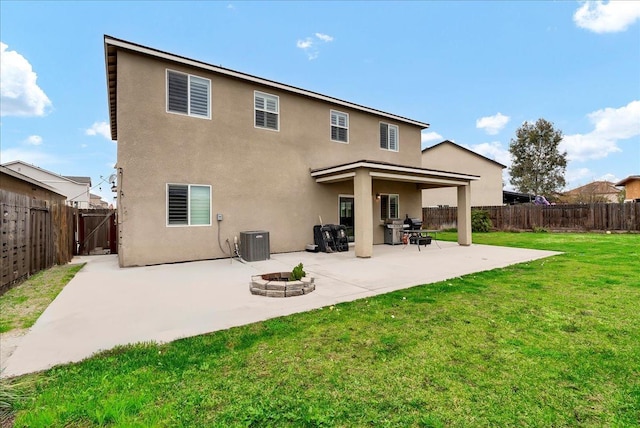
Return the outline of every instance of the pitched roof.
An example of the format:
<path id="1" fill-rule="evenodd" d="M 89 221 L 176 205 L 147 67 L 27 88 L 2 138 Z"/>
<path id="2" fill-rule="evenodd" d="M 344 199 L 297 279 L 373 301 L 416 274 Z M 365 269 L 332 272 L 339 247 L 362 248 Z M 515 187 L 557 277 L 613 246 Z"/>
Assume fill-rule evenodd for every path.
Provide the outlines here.
<path id="1" fill-rule="evenodd" d="M 627 186 L 625 185 L 632 181 L 640 180 L 640 175 L 632 175 L 622 180 L 615 184 L 617 186 Z"/>
<path id="2" fill-rule="evenodd" d="M 81 184 L 87 184 L 91 185 L 91 179 L 90 177 L 80 176 L 63 176 L 63 177 Z"/>
<path id="3" fill-rule="evenodd" d="M 46 184 L 13 170 L 2 165 L 0 165 L 0 172 L 33 185 L 37 186 L 41 188 L 49 191 L 61 196 L 66 197 L 65 195 L 60 194 L 57 190 L 50 186 Z"/>
<path id="4" fill-rule="evenodd" d="M 117 50 L 121 49 L 162 60 L 174 62 L 227 76 L 228 77 L 258 84 L 296 94 L 365 112 L 423 128 L 428 128 L 429 124 L 354 103 L 300 88 L 214 65 L 181 56 L 112 37 L 104 34 L 105 54 L 105 60 L 107 77 L 111 131 L 112 140 L 117 140 L 117 118 L 116 114 L 117 104 Z"/>
<path id="5" fill-rule="evenodd" d="M 424 153 L 437 147 L 444 145 L 449 145 L 453 146 L 478 157 L 487 161 L 494 163 L 502 168 L 506 168 L 506 166 L 494 160 L 479 154 L 475 152 L 453 142 L 449 140 L 445 140 L 435 145 L 424 149 L 423 148 L 422 153 Z"/>
<path id="6" fill-rule="evenodd" d="M 617 194 L 621 191 L 615 187 L 614 183 L 607 181 L 595 181 L 564 192 L 564 195 L 578 195 L 583 194 L 598 195 L 613 194 Z"/>
<path id="7" fill-rule="evenodd" d="M 73 182 L 76 184 L 90 184 L 91 182 L 90 177 L 81 177 L 63 176 L 53 172 L 29 163 L 20 160 L 11 161 L 1 164 L 6 167 L 10 165 L 19 164 L 33 168 L 54 176 L 65 179 L 65 180 Z M 85 181 L 77 181 L 74 179 L 82 179 Z"/>

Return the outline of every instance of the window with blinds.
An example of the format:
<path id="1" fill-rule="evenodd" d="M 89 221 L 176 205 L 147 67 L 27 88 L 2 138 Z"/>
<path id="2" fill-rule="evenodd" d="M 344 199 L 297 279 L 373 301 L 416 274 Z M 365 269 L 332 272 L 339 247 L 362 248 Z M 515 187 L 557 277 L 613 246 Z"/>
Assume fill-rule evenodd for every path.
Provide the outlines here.
<path id="1" fill-rule="evenodd" d="M 254 95 L 255 127 L 271 129 L 272 130 L 279 130 L 279 97 L 255 91 Z"/>
<path id="2" fill-rule="evenodd" d="M 167 70 L 167 112 L 176 113 L 197 117 L 210 118 L 210 80 L 203 78 L 183 73 Z"/>
<path id="3" fill-rule="evenodd" d="M 172 226 L 207 226 L 211 225 L 211 186 L 202 185 L 167 184 L 167 225 Z"/>
<path id="4" fill-rule="evenodd" d="M 331 140 L 335 141 L 348 143 L 348 133 L 349 121 L 348 114 L 332 110 L 331 111 L 331 116 L 330 120 L 331 126 Z"/>
<path id="5" fill-rule="evenodd" d="M 386 150 L 394 151 L 398 151 L 398 128 L 396 125 L 392 125 L 385 123 L 380 122 L 380 148 Z"/>
<path id="6" fill-rule="evenodd" d="M 399 218 L 399 194 L 381 194 L 380 199 L 380 220 L 385 220 L 389 218 Z"/>

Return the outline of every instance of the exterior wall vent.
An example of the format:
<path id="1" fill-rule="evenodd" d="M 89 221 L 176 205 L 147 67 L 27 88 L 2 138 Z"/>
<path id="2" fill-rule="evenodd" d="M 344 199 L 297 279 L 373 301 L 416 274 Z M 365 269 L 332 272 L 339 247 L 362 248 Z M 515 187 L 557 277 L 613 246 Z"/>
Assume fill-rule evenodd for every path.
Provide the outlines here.
<path id="1" fill-rule="evenodd" d="M 247 261 L 261 261 L 270 259 L 270 250 L 269 231 L 245 231 L 240 233 L 240 251 L 243 259 Z"/>

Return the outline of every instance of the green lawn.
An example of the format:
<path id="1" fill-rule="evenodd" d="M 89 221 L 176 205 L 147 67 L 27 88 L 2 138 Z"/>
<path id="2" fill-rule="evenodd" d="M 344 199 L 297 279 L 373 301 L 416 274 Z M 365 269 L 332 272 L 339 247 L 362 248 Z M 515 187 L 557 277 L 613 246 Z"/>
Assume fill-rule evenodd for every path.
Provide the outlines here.
<path id="1" fill-rule="evenodd" d="M 66 285 L 85 264 L 79 264 L 55 266 L 49 269 L 36 273 L 22 283 L 9 290 L 0 297 L 0 333 L 16 329 L 23 329 L 31 327 L 42 313 Z"/>
<path id="2" fill-rule="evenodd" d="M 120 426 L 222 426 L 372 426 L 467 426 L 640 426 L 640 235 L 492 233 L 474 236 L 474 242 L 564 251 L 559 256 L 339 305 L 161 345 L 145 344 L 111 350 L 78 364 L 59 367 L 40 374 L 21 377 L 23 392 L 30 398 L 20 402 L 15 426 L 41 427 Z"/>

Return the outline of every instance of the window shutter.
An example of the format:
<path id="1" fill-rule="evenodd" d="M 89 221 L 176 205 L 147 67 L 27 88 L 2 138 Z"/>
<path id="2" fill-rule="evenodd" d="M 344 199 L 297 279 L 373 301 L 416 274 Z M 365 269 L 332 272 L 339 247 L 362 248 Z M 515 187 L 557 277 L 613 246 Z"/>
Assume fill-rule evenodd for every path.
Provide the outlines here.
<path id="1" fill-rule="evenodd" d="M 255 126 L 262 127 L 266 127 L 266 112 L 258 110 L 255 110 Z"/>
<path id="2" fill-rule="evenodd" d="M 397 151 L 398 150 L 397 137 L 397 127 L 395 126 L 390 126 L 388 127 L 389 131 L 389 150 Z"/>
<path id="3" fill-rule="evenodd" d="M 210 211 L 210 188 L 207 186 L 198 186 L 192 185 L 190 188 L 190 225 L 209 225 L 211 220 Z"/>
<path id="4" fill-rule="evenodd" d="M 269 97 L 269 98 L 266 99 L 266 110 L 269 112 L 277 113 L 278 110 L 277 105 L 277 100 L 274 98 Z"/>
<path id="5" fill-rule="evenodd" d="M 393 218 L 399 218 L 398 195 L 390 195 L 389 198 L 389 213 L 392 219 Z"/>
<path id="6" fill-rule="evenodd" d="M 188 225 L 188 185 L 168 185 L 168 225 Z"/>
<path id="7" fill-rule="evenodd" d="M 257 109 L 264 110 L 265 108 L 265 99 L 262 97 L 258 95 L 255 95 L 255 108 Z"/>
<path id="8" fill-rule="evenodd" d="M 172 72 L 167 72 L 168 97 L 167 104 L 168 111 L 188 114 L 188 76 L 184 74 Z"/>
<path id="9" fill-rule="evenodd" d="M 266 126 L 267 128 L 277 130 L 278 128 L 278 118 L 277 114 L 267 112 L 266 115 Z"/>
<path id="10" fill-rule="evenodd" d="M 380 216 L 381 220 L 385 220 L 388 218 L 390 218 L 388 209 L 389 205 L 389 196 L 387 195 L 381 195 L 380 206 L 381 204 L 381 214 Z"/>
<path id="11" fill-rule="evenodd" d="M 193 76 L 190 77 L 190 114 L 207 117 L 209 117 L 209 81 L 204 79 Z"/>
<path id="12" fill-rule="evenodd" d="M 388 125 L 384 123 L 380 123 L 380 148 L 387 149 L 389 144 L 388 139 Z"/>

